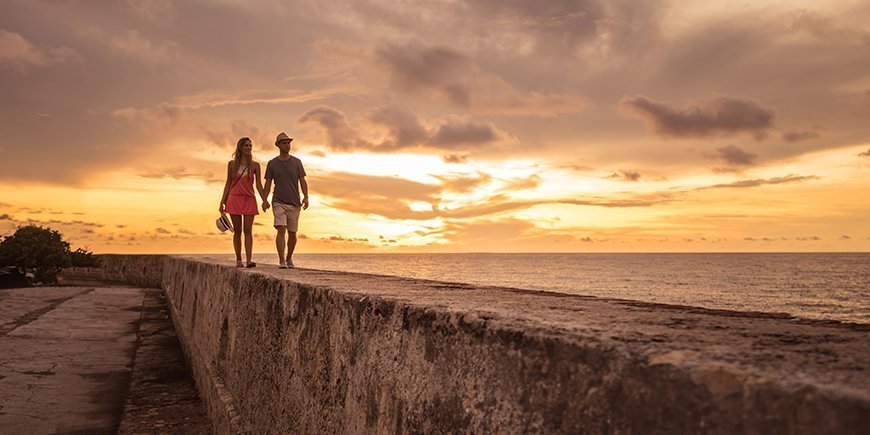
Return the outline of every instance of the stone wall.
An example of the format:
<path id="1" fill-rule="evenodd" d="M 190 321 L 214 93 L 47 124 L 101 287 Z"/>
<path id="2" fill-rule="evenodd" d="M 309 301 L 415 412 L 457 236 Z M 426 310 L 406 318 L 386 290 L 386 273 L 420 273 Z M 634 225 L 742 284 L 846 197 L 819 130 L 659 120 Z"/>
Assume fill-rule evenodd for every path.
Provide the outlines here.
<path id="1" fill-rule="evenodd" d="M 268 267 L 237 269 L 222 261 L 206 257 L 104 256 L 104 269 L 109 276 L 160 285 L 166 292 L 175 325 L 214 427 L 221 433 L 749 433 L 861 433 L 870 427 L 870 329 L 865 325 L 802 321 L 783 316 L 710 310 L 368 275 Z"/>

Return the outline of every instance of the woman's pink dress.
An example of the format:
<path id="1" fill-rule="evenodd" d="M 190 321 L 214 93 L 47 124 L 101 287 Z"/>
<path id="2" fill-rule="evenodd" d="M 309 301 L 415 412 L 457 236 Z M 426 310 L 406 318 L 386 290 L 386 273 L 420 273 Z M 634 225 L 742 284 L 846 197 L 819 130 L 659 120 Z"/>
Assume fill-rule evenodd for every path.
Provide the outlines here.
<path id="1" fill-rule="evenodd" d="M 254 187 L 253 187 L 255 176 L 251 170 L 245 169 L 244 173 L 231 187 L 226 204 L 226 212 L 230 214 L 243 215 L 258 215 L 258 205 L 254 193 Z"/>

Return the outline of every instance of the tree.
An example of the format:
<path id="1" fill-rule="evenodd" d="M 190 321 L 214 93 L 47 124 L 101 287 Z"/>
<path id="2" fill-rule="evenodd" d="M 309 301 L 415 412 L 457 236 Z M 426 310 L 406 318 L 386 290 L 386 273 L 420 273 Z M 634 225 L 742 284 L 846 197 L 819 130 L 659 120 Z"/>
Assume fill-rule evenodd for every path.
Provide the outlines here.
<path id="1" fill-rule="evenodd" d="M 57 276 L 61 269 L 72 265 L 79 266 L 98 266 L 97 258 L 91 253 L 81 248 L 71 252 L 69 243 L 63 240 L 62 235 L 57 231 L 39 226 L 28 225 L 18 228 L 13 235 L 5 237 L 0 244 L 0 266 L 15 266 L 27 273 L 32 273 L 34 281 L 38 283 L 51 284 L 57 283 Z"/>

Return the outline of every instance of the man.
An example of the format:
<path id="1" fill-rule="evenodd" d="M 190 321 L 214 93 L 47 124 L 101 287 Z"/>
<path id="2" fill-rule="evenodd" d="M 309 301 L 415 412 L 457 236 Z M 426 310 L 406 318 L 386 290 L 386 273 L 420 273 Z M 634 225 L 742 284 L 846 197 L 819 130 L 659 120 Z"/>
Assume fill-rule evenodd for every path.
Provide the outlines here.
<path id="1" fill-rule="evenodd" d="M 305 179 L 306 174 L 301 161 L 289 153 L 293 139 L 282 132 L 277 136 L 275 144 L 280 149 L 280 155 L 268 162 L 265 173 L 265 193 L 264 197 L 268 198 L 273 179 L 275 183 L 275 190 L 272 200 L 272 206 L 274 217 L 274 225 L 277 231 L 276 244 L 279 260 L 279 269 L 294 268 L 292 257 L 296 244 L 300 210 L 306 210 L 309 204 L 307 183 Z M 299 190 L 300 186 L 304 196 L 300 201 Z M 285 258 L 285 232 L 287 233 L 286 244 L 287 253 Z M 264 212 L 268 207 L 268 203 L 264 203 L 263 208 Z"/>

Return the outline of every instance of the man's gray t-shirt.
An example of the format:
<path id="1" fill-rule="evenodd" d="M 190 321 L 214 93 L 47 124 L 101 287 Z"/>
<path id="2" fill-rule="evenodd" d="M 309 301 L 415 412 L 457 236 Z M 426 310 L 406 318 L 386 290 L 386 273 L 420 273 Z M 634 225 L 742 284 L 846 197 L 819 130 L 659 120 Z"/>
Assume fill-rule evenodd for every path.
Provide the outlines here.
<path id="1" fill-rule="evenodd" d="M 302 207 L 299 192 L 299 180 L 306 175 L 305 171 L 301 162 L 297 157 L 290 156 L 290 158 L 282 161 L 278 156 L 269 161 L 266 168 L 265 177 L 266 180 L 274 179 L 275 187 L 273 198 L 274 202 Z"/>

